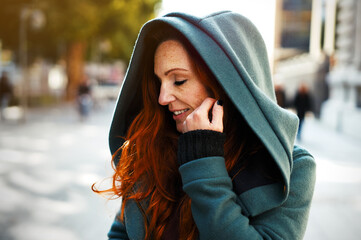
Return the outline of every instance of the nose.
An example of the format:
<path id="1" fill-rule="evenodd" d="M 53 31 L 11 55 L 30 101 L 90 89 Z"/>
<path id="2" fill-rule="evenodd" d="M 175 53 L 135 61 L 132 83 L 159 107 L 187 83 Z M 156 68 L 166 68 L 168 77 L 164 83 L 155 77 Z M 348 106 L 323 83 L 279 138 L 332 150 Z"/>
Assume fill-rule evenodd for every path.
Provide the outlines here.
<path id="1" fill-rule="evenodd" d="M 160 90 L 159 98 L 158 99 L 158 103 L 161 105 L 165 106 L 172 102 L 176 99 L 171 89 L 164 84 L 162 84 Z"/>

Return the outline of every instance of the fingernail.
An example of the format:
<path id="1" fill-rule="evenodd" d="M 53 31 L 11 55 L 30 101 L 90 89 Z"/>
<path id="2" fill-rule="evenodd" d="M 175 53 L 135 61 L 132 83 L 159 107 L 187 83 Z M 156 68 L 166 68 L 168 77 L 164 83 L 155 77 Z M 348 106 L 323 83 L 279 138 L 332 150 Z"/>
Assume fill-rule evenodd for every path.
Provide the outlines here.
<path id="1" fill-rule="evenodd" d="M 223 106 L 223 102 L 220 98 L 217 102 L 218 105 Z"/>

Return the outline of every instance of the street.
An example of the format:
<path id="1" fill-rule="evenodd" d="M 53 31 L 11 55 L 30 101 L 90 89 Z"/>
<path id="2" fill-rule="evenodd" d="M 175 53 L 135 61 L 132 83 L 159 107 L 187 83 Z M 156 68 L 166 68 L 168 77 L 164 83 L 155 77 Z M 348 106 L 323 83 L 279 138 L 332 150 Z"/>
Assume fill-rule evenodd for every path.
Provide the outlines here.
<path id="1" fill-rule="evenodd" d="M 361 233 L 360 225 L 361 219 L 361 140 L 339 134 L 313 119 L 306 119 L 304 130 L 304 138 L 300 144 L 306 148 L 314 155 L 317 165 L 317 170 L 315 191 L 309 219 L 308 228 L 305 236 L 305 240 L 317 240 L 319 239 L 332 240 L 346 239 L 351 240 L 359 240 Z"/>
<path id="2" fill-rule="evenodd" d="M 101 181 L 112 175 L 107 138 L 114 102 L 108 102 L 95 110 L 87 120 L 81 122 L 74 107 L 67 105 L 49 109 L 32 109 L 29 113 L 28 121 L 24 124 L 13 122 L 0 122 L 0 240 L 94 240 L 105 239 L 120 200 L 108 201 L 92 192 L 90 187 L 93 183 Z M 333 131 L 316 120 L 308 118 L 305 122 L 302 142 L 298 142 L 313 154 L 317 163 L 317 179 L 313 203 L 305 239 L 310 240 L 335 240 L 344 239 L 353 240 L 360 239 L 361 231 L 359 224 L 361 220 L 361 140 L 352 138 Z M 108 186 L 106 180 L 102 186 Z"/>
<path id="3" fill-rule="evenodd" d="M 26 125 L 13 122 L 0 123 L 0 187 L 1 191 L 0 206 L 0 240 L 80 240 L 105 239 L 116 210 L 116 201 L 109 202 L 91 191 L 91 185 L 95 182 L 100 181 L 111 175 L 110 156 L 107 143 L 107 135 L 114 103 L 110 103 L 95 111 L 86 121 L 81 122 L 74 107 L 67 106 L 51 109 L 39 109 L 30 111 Z"/>

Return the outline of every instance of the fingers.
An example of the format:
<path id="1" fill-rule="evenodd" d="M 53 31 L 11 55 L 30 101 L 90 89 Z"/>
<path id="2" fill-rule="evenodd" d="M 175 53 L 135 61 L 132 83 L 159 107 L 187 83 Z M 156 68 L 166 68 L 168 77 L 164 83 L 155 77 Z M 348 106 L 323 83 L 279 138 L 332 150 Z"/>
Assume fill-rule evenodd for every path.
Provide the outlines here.
<path id="1" fill-rule="evenodd" d="M 223 132 L 223 114 L 224 116 L 223 107 L 223 102 L 220 100 L 219 100 L 214 103 L 212 111 L 212 120 L 211 124 L 213 128 L 213 130 L 221 132 Z"/>
<path id="2" fill-rule="evenodd" d="M 192 112 L 186 119 L 183 124 L 183 133 L 194 130 L 211 130 L 216 131 L 223 132 L 223 107 L 221 101 L 217 101 L 211 98 L 206 98 L 199 107 Z M 210 121 L 209 116 L 209 112 L 212 116 Z"/>
<path id="3" fill-rule="evenodd" d="M 216 101 L 215 99 L 211 98 L 206 98 L 199 107 L 195 110 L 196 114 L 200 115 L 201 116 L 206 116 L 204 115 L 208 116 L 208 114 L 212 107 Z"/>

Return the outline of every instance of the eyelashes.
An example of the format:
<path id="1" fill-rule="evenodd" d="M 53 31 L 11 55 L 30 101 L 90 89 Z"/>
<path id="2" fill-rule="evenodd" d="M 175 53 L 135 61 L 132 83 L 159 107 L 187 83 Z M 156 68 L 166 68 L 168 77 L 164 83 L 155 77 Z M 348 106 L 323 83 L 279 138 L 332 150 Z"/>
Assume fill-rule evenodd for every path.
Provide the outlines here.
<path id="1" fill-rule="evenodd" d="M 184 84 L 188 79 L 180 80 L 175 80 L 176 77 L 174 77 L 174 85 L 179 86 Z M 156 74 L 155 75 L 154 73 L 154 77 L 161 85 L 162 81 Z"/>
<path id="2" fill-rule="evenodd" d="M 186 78 L 185 80 L 177 81 L 176 81 L 173 83 L 177 86 L 183 85 L 187 80 Z"/>

